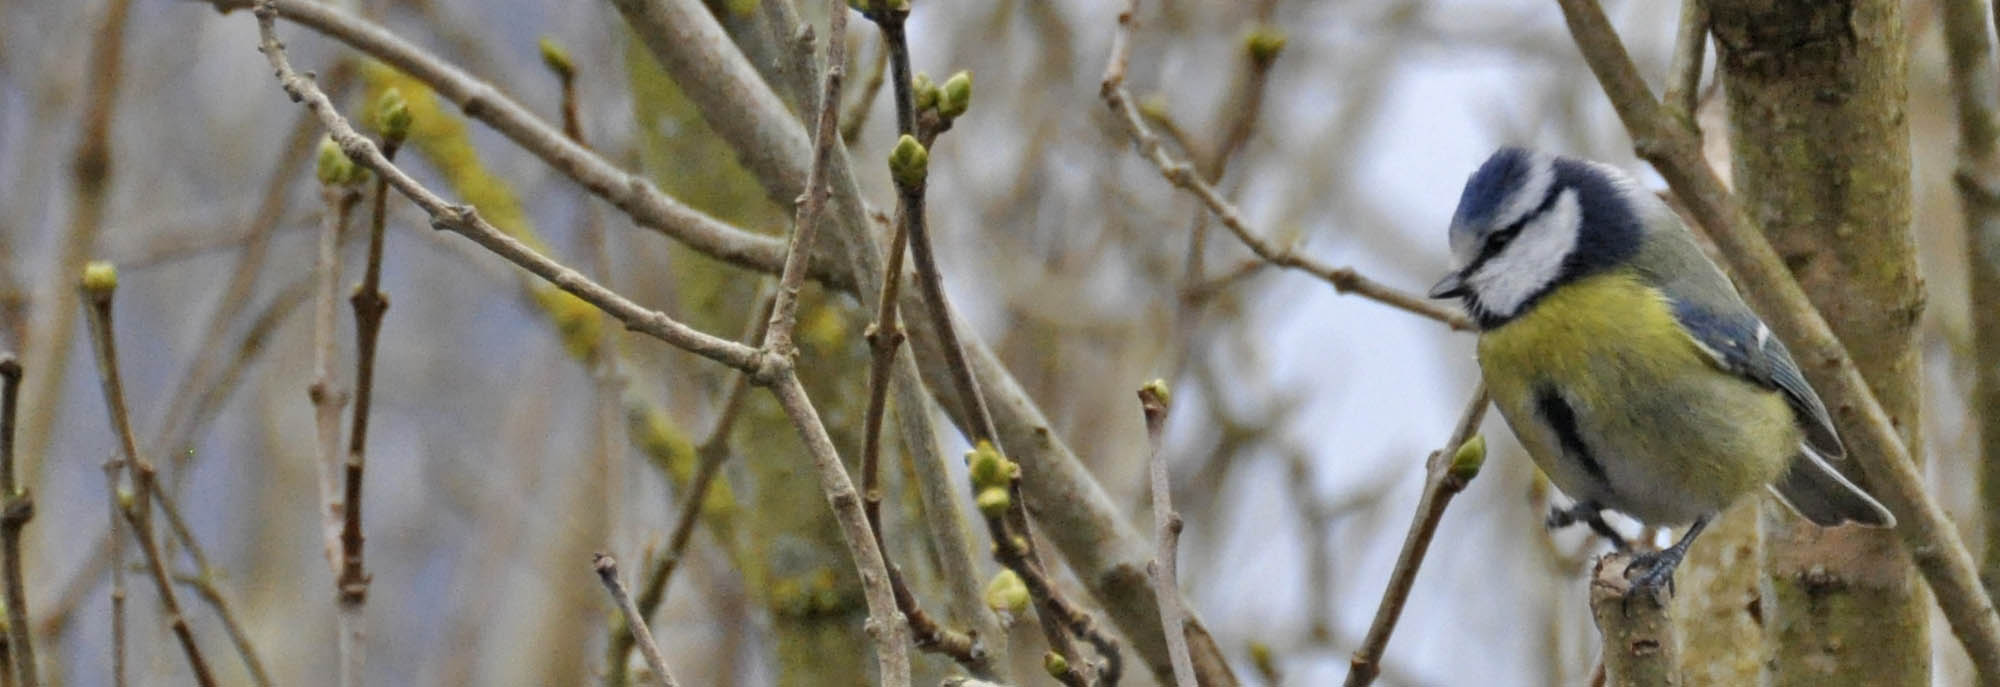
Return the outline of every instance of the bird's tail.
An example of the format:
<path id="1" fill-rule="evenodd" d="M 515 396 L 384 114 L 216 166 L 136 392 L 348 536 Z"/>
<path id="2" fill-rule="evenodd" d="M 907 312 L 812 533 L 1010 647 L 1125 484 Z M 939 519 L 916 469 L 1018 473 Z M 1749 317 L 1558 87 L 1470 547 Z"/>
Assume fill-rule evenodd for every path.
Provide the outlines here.
<path id="1" fill-rule="evenodd" d="M 1895 517 L 1878 501 L 1848 479 L 1810 447 L 1802 445 L 1800 453 L 1795 457 L 1785 472 L 1769 489 L 1796 513 L 1821 526 L 1833 526 L 1848 522 L 1874 527 L 1895 527 Z"/>

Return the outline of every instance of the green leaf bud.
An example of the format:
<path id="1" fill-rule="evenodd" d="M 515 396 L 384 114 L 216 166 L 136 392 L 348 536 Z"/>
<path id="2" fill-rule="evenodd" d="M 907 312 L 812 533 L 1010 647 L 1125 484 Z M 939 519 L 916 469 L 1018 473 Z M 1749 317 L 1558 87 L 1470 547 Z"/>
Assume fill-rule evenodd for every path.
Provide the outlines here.
<path id="1" fill-rule="evenodd" d="M 1245 38 L 1245 48 L 1252 60 L 1259 65 L 1268 65 L 1276 58 L 1286 45 L 1287 37 L 1282 30 L 1266 25 L 1252 30 Z"/>
<path id="2" fill-rule="evenodd" d="M 936 107 L 940 96 L 939 89 L 927 73 L 918 71 L 912 79 L 912 91 L 914 107 L 919 111 Z"/>
<path id="3" fill-rule="evenodd" d="M 405 139 L 411 127 L 413 119 L 406 100 L 397 88 L 390 88 L 383 91 L 376 100 L 374 110 L 375 122 L 385 141 L 391 141 L 399 143 Z"/>
<path id="4" fill-rule="evenodd" d="M 319 142 L 316 163 L 316 178 L 323 185 L 340 185 L 350 173 L 347 167 L 352 163 L 330 136 L 323 136 Z"/>
<path id="5" fill-rule="evenodd" d="M 1003 569 L 993 577 L 986 586 L 982 594 L 984 602 L 992 610 L 1018 616 L 1027 609 L 1030 599 L 1029 591 L 1023 580 L 1012 569 Z"/>
<path id="6" fill-rule="evenodd" d="M 990 442 L 982 440 L 976 444 L 974 448 L 966 453 L 965 457 L 974 486 L 979 488 L 1008 486 L 1018 473 L 1018 466 L 1007 460 Z"/>
<path id="7" fill-rule="evenodd" d="M 981 489 L 976 497 L 976 504 L 982 514 L 990 518 L 1001 518 L 1011 505 L 1011 499 L 1007 488 L 995 486 Z"/>
<path id="8" fill-rule="evenodd" d="M 117 271 L 113 263 L 106 261 L 92 261 L 87 263 L 83 269 L 81 279 L 81 285 L 84 290 L 94 293 L 108 293 L 116 289 L 118 281 Z"/>
<path id="9" fill-rule="evenodd" d="M 1486 454 L 1486 443 L 1483 435 L 1474 435 L 1457 449 L 1449 467 L 1449 476 L 1461 483 L 1468 482 L 1475 477 L 1482 467 Z"/>
<path id="10" fill-rule="evenodd" d="M 1155 378 L 1144 385 L 1139 391 L 1142 401 L 1150 399 L 1163 408 L 1171 406 L 1171 391 L 1165 379 Z"/>
<path id="11" fill-rule="evenodd" d="M 962 70 L 952 75 L 942 86 L 938 95 L 937 104 L 939 114 L 948 119 L 955 118 L 962 115 L 967 111 L 972 93 L 972 78 L 970 72 Z"/>
<path id="12" fill-rule="evenodd" d="M 907 188 L 917 187 L 923 185 L 927 176 L 928 152 L 912 135 L 904 134 L 899 139 L 889 158 L 889 164 L 892 177 L 899 186 Z"/>
<path id="13" fill-rule="evenodd" d="M 1048 651 L 1044 657 L 1044 668 L 1051 676 L 1059 678 L 1067 674 L 1070 669 L 1069 663 L 1065 657 L 1054 651 Z"/>
<path id="14" fill-rule="evenodd" d="M 548 37 L 542 37 L 538 43 L 541 58 L 544 64 L 560 78 L 566 80 L 573 78 L 575 71 L 573 62 L 565 49 Z"/>

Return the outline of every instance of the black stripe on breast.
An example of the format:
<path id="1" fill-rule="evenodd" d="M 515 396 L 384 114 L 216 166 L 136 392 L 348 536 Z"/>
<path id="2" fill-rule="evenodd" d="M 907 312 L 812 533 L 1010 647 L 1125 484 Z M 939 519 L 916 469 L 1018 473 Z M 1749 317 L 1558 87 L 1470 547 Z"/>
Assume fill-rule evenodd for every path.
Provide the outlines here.
<path id="1" fill-rule="evenodd" d="M 1611 488 L 1605 470 L 1584 442 L 1577 425 L 1575 412 L 1566 400 L 1554 389 L 1543 388 L 1536 395 L 1536 407 L 1542 418 L 1555 433 L 1562 450 L 1569 458 L 1579 461 L 1586 472 L 1609 492 Z"/>

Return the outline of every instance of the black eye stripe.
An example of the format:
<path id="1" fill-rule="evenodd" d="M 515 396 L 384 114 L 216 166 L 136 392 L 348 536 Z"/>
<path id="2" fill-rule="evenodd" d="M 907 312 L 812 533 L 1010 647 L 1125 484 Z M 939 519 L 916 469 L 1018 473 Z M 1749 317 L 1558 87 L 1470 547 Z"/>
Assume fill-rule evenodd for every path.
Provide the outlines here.
<path id="1" fill-rule="evenodd" d="M 1484 264 L 1506 248 L 1525 228 L 1530 221 L 1541 216 L 1551 209 L 1562 192 L 1566 187 L 1557 183 L 1552 183 L 1542 200 L 1535 208 L 1507 226 L 1490 234 L 1481 247 L 1481 252 L 1462 270 L 1463 274 L 1472 275 Z"/>

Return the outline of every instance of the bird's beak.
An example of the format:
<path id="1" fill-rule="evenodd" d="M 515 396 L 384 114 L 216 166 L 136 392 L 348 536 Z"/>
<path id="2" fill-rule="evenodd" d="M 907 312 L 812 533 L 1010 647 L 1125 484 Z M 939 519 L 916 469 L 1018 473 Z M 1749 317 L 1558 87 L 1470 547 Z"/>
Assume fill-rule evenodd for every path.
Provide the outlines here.
<path id="1" fill-rule="evenodd" d="M 1451 298 L 1465 295 L 1466 289 L 1461 273 L 1455 271 L 1449 273 L 1436 283 L 1428 292 L 1428 296 L 1435 299 Z"/>

